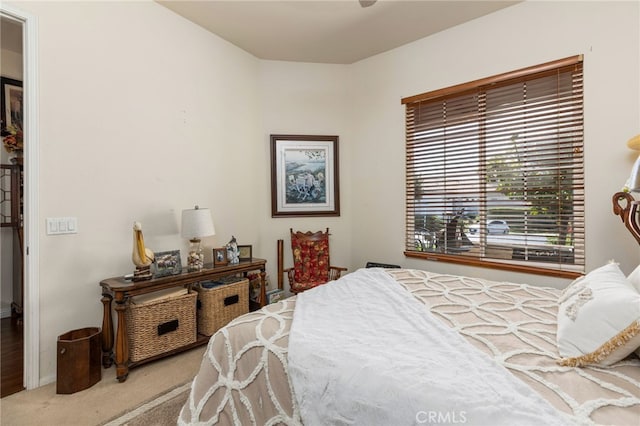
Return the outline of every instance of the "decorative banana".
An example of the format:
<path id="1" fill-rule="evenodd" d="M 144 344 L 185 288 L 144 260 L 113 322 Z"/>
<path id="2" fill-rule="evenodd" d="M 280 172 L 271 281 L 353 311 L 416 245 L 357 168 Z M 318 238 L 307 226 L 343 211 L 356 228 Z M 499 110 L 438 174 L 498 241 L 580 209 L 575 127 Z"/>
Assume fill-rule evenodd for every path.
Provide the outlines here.
<path id="1" fill-rule="evenodd" d="M 153 262 L 154 258 L 154 253 L 149 249 L 145 247 L 141 224 L 140 222 L 134 222 L 133 229 L 133 247 L 132 260 L 134 264 L 138 267 L 144 267 L 149 266 Z"/>

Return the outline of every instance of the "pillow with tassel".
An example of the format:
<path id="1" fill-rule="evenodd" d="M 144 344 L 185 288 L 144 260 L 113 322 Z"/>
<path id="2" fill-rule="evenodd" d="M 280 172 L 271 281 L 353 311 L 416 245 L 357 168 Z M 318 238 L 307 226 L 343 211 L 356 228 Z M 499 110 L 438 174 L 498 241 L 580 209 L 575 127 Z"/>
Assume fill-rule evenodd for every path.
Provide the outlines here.
<path id="1" fill-rule="evenodd" d="M 610 365 L 623 359 L 640 347 L 640 294 L 622 272 L 617 263 L 611 262 L 577 279 L 564 291 L 559 300 L 557 340 L 558 350 L 561 357 L 558 363 L 565 366 Z"/>

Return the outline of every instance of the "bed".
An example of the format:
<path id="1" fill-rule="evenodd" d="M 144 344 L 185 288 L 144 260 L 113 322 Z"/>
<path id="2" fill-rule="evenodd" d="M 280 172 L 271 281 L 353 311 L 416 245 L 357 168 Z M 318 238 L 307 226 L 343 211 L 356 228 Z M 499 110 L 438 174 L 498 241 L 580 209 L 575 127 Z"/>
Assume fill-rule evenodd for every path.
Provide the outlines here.
<path id="1" fill-rule="evenodd" d="M 335 424 L 486 424 L 487 417 L 494 424 L 600 424 L 637 425 L 640 418 L 640 360 L 633 351 L 640 346 L 640 310 L 634 304 L 640 301 L 640 294 L 614 263 L 610 263 L 575 281 L 565 290 L 406 269 L 360 269 L 335 281 L 237 318 L 212 336 L 187 400 L 180 413 L 178 424 L 292 425 Z M 616 340 L 606 336 L 607 345 L 597 344 L 598 350 L 574 348 L 602 333 L 597 324 L 628 321 L 628 315 L 635 318 L 616 335 Z M 400 334 L 393 321 L 405 321 L 409 328 L 420 325 L 412 334 Z M 626 304 L 628 313 L 610 306 L 612 302 Z M 610 296 L 612 291 L 622 294 L 620 302 Z M 315 335 L 324 333 L 329 340 L 317 340 Z M 480 363 L 489 369 L 474 371 Z M 385 304 L 398 314 L 385 312 Z M 431 329 L 441 329 L 438 335 L 431 335 Z M 388 289 L 381 297 L 370 297 Z M 321 322 L 330 324 L 321 331 Z"/>

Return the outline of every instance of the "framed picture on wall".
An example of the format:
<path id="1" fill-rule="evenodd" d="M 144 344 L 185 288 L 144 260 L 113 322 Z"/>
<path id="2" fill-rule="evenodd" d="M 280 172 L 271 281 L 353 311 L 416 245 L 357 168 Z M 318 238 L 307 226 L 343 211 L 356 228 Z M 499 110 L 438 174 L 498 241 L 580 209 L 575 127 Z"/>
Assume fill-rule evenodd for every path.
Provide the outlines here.
<path id="1" fill-rule="evenodd" d="M 2 129 L 12 126 L 22 129 L 23 117 L 23 85 L 21 81 L 4 77 L 0 77 L 1 90 L 0 99 L 0 104 L 2 124 Z"/>
<path id="2" fill-rule="evenodd" d="M 338 136 L 271 135 L 271 179 L 272 217 L 313 216 L 340 216 L 338 162 Z"/>
<path id="3" fill-rule="evenodd" d="M 21 81 L 4 77 L 0 77 L 0 131 L 5 149 L 9 152 L 23 149 L 23 89 Z"/>

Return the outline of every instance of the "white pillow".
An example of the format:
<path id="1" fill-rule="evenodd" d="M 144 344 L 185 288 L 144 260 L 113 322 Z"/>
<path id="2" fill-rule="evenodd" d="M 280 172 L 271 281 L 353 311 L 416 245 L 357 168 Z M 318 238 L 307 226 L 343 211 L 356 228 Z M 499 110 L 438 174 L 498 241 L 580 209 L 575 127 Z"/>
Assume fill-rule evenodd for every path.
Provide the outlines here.
<path id="1" fill-rule="evenodd" d="M 572 366 L 597 365 L 610 365 L 621 360 L 640 347 L 640 295 L 623 274 L 617 263 L 611 262 L 574 281 L 565 291 L 559 300 L 557 340 L 559 353 L 563 358 L 558 361 L 561 365 Z"/>
<path id="2" fill-rule="evenodd" d="M 638 265 L 631 274 L 630 273 L 627 277 L 628 280 L 636 290 L 640 293 L 640 265 Z M 639 358 L 640 356 L 640 346 L 635 352 L 638 356 Z"/>
<path id="3" fill-rule="evenodd" d="M 635 270 L 631 272 L 627 278 L 636 290 L 640 293 L 640 264 Z"/>

